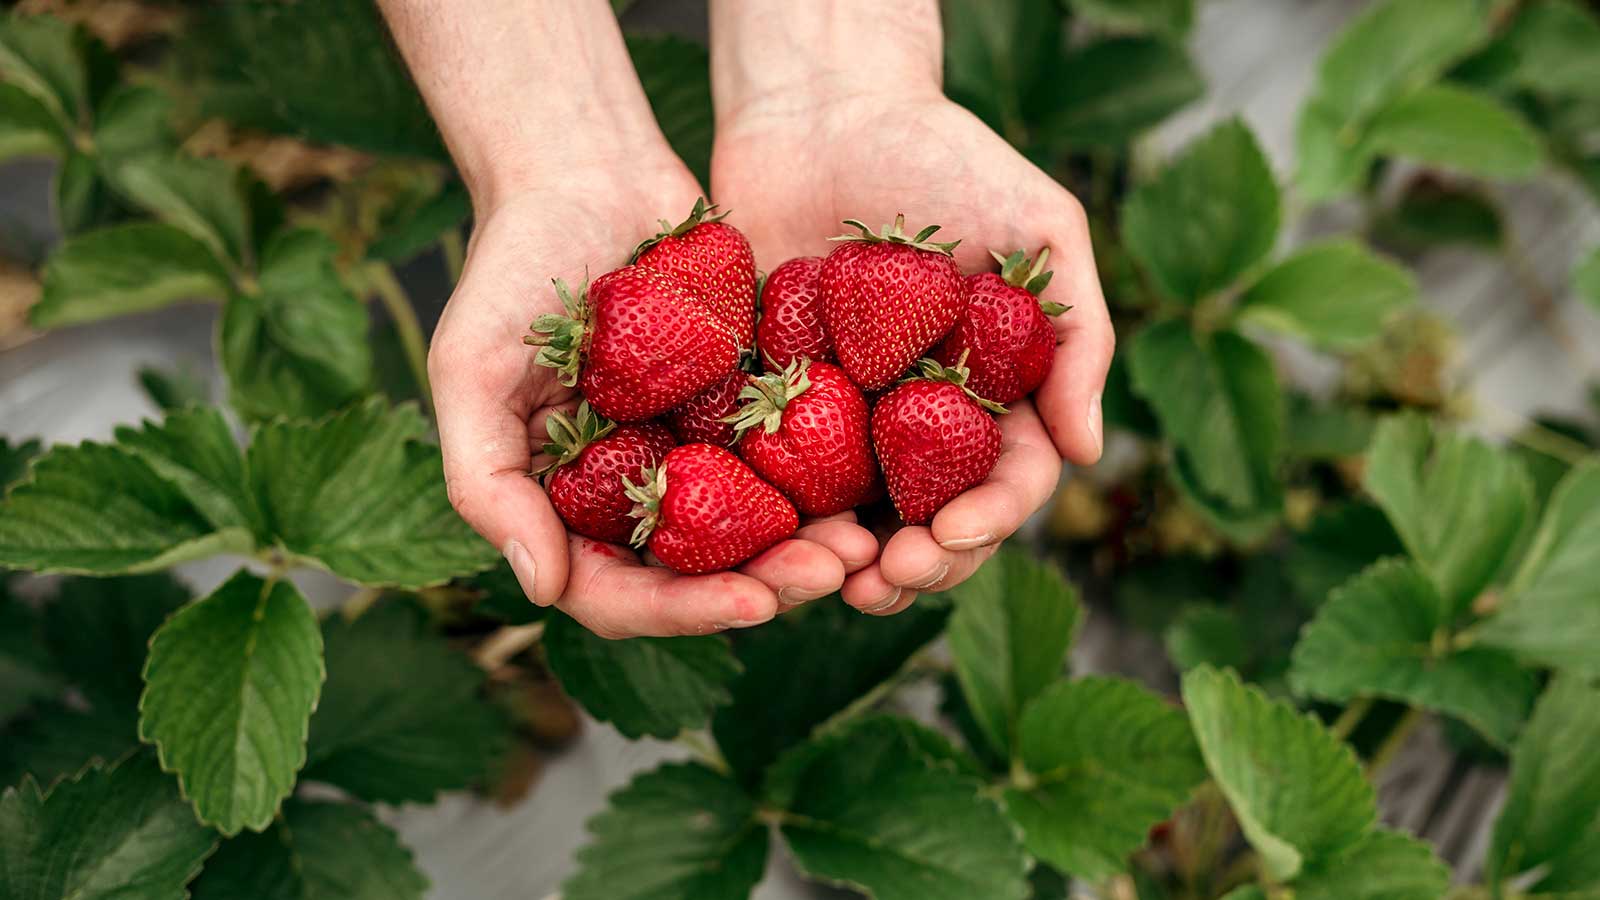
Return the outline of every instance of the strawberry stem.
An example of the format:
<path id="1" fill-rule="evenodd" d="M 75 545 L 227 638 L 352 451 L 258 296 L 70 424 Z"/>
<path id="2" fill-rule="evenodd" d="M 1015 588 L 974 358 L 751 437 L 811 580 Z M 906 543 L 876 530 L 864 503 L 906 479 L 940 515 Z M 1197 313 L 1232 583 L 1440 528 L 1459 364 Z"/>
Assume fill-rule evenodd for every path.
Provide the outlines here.
<path id="1" fill-rule="evenodd" d="M 587 446 L 612 432 L 617 424 L 594 413 L 586 401 L 579 404 L 574 417 L 569 417 L 563 412 L 558 410 L 550 412 L 546 421 L 546 429 L 551 441 L 543 446 L 544 452 L 556 458 L 552 462 L 533 474 L 544 475 L 575 460 Z"/>
<path id="2" fill-rule="evenodd" d="M 991 256 L 1002 265 L 1000 275 L 1007 284 L 1017 287 L 1021 287 L 1036 295 L 1041 294 L 1051 280 L 1054 273 L 1045 269 L 1050 251 L 1048 247 L 1043 247 L 1035 259 L 1029 260 L 1024 249 L 1019 249 L 1007 256 L 991 250 Z M 1047 314 L 1056 315 L 1060 312 L 1051 313 L 1047 307 Z M 1060 311 L 1065 311 L 1065 307 L 1060 307 Z"/>
<path id="3" fill-rule="evenodd" d="M 673 225 L 664 219 L 657 220 L 661 230 L 656 234 L 640 242 L 631 253 L 628 263 L 633 265 L 646 252 L 669 237 L 680 237 L 704 222 L 719 222 L 727 216 L 728 212 L 713 214 L 718 208 L 716 204 L 708 204 L 705 197 L 699 197 L 689 215 L 680 223 Z"/>
<path id="4" fill-rule="evenodd" d="M 961 389 L 968 396 L 985 409 L 998 414 L 1008 414 L 1009 410 L 1002 405 L 981 397 L 966 386 L 971 371 L 964 365 L 970 352 L 970 348 L 964 350 L 955 365 L 946 367 L 933 358 L 924 358 L 918 361 L 916 368 L 919 373 L 904 381 L 923 380 L 950 383 Z"/>
<path id="5" fill-rule="evenodd" d="M 799 396 L 811 386 L 807 372 L 811 360 L 801 358 L 793 361 L 781 372 L 774 372 L 752 378 L 738 395 L 745 403 L 736 413 L 722 420 L 733 425 L 737 434 L 741 436 L 748 430 L 759 425 L 769 434 L 775 433 L 782 425 L 782 413 L 788 402 Z"/>
<path id="6" fill-rule="evenodd" d="M 645 546 L 650 535 L 659 523 L 661 502 L 666 490 L 666 469 L 664 461 L 659 467 L 645 469 L 642 474 L 642 483 L 636 486 L 625 475 L 621 478 L 626 496 L 636 502 L 629 515 L 640 519 L 630 539 L 630 545 L 640 548 Z"/>
<path id="7" fill-rule="evenodd" d="M 569 388 L 577 384 L 582 363 L 582 354 L 590 312 L 587 293 L 588 281 L 587 276 L 575 295 L 561 278 L 553 279 L 553 285 L 568 315 L 542 314 L 529 326 L 533 334 L 524 336 L 523 343 L 540 348 L 535 360 L 537 364 L 558 370 L 560 382 Z"/>
<path id="8" fill-rule="evenodd" d="M 829 239 L 833 241 L 856 241 L 870 243 L 887 243 L 905 245 L 921 250 L 951 256 L 961 241 L 936 242 L 929 240 L 941 227 L 937 225 L 927 226 L 913 236 L 908 236 L 905 231 L 905 216 L 898 213 L 893 223 L 882 226 L 881 232 L 874 232 L 859 219 L 845 219 L 842 224 L 860 230 L 860 235 L 842 234 Z"/>

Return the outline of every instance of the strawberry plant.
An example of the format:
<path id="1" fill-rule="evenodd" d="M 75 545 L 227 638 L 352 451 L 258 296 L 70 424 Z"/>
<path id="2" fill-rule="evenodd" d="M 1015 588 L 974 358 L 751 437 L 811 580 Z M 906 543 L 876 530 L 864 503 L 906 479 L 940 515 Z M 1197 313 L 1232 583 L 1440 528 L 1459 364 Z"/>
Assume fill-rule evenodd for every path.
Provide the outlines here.
<path id="1" fill-rule="evenodd" d="M 1196 14 L 1189 0 L 945 0 L 945 91 L 1083 199 L 1121 345 L 1105 397 L 1111 465 L 1072 474 L 1034 537 L 1015 539 L 962 586 L 879 618 L 825 597 L 729 635 L 608 640 L 525 598 L 508 566 L 450 508 L 432 427 L 424 322 L 406 291 L 428 270 L 459 277 L 467 197 L 373 9 L 361 0 L 140 7 L 160 29 L 114 29 L 78 4 L 30 3 L 0 19 L 0 156 L 53 158 L 53 247 L 14 263 L 37 272 L 32 329 L 62 329 L 194 301 L 214 304 L 220 392 L 181 373 L 139 372 L 158 415 L 73 445 L 0 435 L 0 897 L 418 898 L 430 887 L 388 811 L 465 789 L 538 804 L 519 773 L 571 731 L 569 700 L 624 738 L 678 741 L 680 759 L 634 775 L 586 824 L 587 844 L 560 874 L 563 898 L 747 898 L 781 851 L 804 878 L 887 900 L 1098 897 L 1179 900 L 1582 898 L 1600 892 L 1600 431 L 1599 412 L 1525 421 L 1474 397 L 1441 321 L 1418 311 L 1421 260 L 1439 248 L 1500 261 L 1573 373 L 1554 390 L 1576 395 L 1596 373 L 1554 305 L 1569 294 L 1600 304 L 1600 249 L 1561 262 L 1571 285 L 1541 284 L 1514 208 L 1552 201 L 1600 203 L 1600 13 L 1578 0 L 1381 0 L 1355 16 L 1322 56 L 1294 129 L 1293 165 L 1269 157 L 1243 120 L 1226 119 L 1159 160 L 1145 134 L 1206 89 L 1185 47 Z M 572 315 L 534 321 L 529 350 L 592 403 L 547 418 L 550 501 L 583 541 L 641 542 L 680 571 L 716 571 L 793 533 L 801 515 L 852 509 L 880 487 L 906 522 L 922 521 L 990 469 L 1003 447 L 990 407 L 1026 396 L 1054 344 L 1043 284 L 1074 260 L 1004 246 L 997 272 L 962 274 L 932 230 L 860 225 L 827 259 L 756 260 L 733 220 L 703 202 L 564 295 Z M 1481 814 L 1486 846 L 1464 854 L 1388 817 L 1380 775 L 1422 723 L 1448 734 L 1447 751 L 1506 772 L 1505 803 Z M 667 137 L 702 181 L 710 169 L 711 116 L 706 50 L 682 38 L 630 35 L 627 44 Z M 1105 662 L 1083 624 L 1154 634 L 1164 652 Z M 346 585 L 338 604 L 312 603 L 318 581 Z"/>

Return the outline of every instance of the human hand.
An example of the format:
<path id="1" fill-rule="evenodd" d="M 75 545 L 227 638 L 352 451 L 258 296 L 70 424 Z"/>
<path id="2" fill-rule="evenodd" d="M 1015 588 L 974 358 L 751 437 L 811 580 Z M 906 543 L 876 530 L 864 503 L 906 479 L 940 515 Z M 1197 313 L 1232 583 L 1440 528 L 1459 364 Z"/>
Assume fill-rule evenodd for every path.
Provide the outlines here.
<path id="1" fill-rule="evenodd" d="M 1044 296 L 1073 309 L 1053 319 L 1059 343 L 1052 372 L 1031 400 L 1018 401 L 1000 418 L 1002 456 L 987 480 L 951 501 L 928 526 L 904 527 L 888 538 L 877 562 L 847 577 L 842 595 L 852 606 L 878 614 L 892 614 L 909 606 L 918 591 L 947 589 L 964 580 L 1054 492 L 1064 458 L 1078 464 L 1094 463 L 1102 450 L 1100 399 L 1115 340 L 1097 277 L 1083 208 L 1073 196 L 963 108 L 947 100 L 938 89 L 936 64 L 893 73 L 858 73 L 847 85 L 825 72 L 772 78 L 761 91 L 719 86 L 717 138 L 713 160 L 713 189 L 719 204 L 738 212 L 761 267 L 769 270 L 790 257 L 828 253 L 826 237 L 846 230 L 840 221 L 853 217 L 875 225 L 904 212 L 911 231 L 933 223 L 943 226 L 935 240 L 963 239 L 955 257 L 965 272 L 993 266 L 988 251 L 1050 248 L 1056 274 Z"/>

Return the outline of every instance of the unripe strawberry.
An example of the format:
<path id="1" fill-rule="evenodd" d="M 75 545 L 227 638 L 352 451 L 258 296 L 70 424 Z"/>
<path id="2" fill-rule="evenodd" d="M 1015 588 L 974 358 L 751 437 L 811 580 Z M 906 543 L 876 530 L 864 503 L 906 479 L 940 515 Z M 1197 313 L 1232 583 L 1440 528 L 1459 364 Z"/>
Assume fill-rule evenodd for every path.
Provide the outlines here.
<path id="1" fill-rule="evenodd" d="M 963 387 L 967 371 L 960 365 L 947 369 L 929 358 L 918 363 L 923 376 L 903 382 L 882 396 L 872 410 L 872 437 L 891 500 L 906 524 L 927 524 L 947 502 L 987 478 L 999 458 L 1001 443 L 1000 429 L 987 410 L 1005 412 L 1004 408 L 981 399 Z"/>
<path id="2" fill-rule="evenodd" d="M 761 293 L 761 317 L 757 327 L 757 357 L 772 370 L 781 371 L 799 358 L 831 362 L 833 354 L 826 330 L 819 281 L 823 260 L 819 257 L 799 257 L 785 262 L 768 274 Z"/>
<path id="3" fill-rule="evenodd" d="M 842 235 L 832 239 L 841 242 L 824 260 L 819 279 L 827 332 L 839 363 L 857 385 L 869 392 L 888 387 L 953 327 L 961 313 L 964 298 L 960 272 L 950 255 L 958 242 L 939 243 L 928 240 L 939 226 L 930 226 L 911 237 L 904 232 L 904 217 L 898 215 L 894 223 L 876 234 L 856 219 L 844 223 L 860 230 L 861 235 Z"/>
<path id="4" fill-rule="evenodd" d="M 733 335 L 741 349 L 752 347 L 755 323 L 756 268 L 753 253 L 747 239 L 738 229 L 722 221 L 726 214 L 712 215 L 717 208 L 699 198 L 687 219 L 675 226 L 661 219 L 661 232 L 642 242 L 634 249 L 630 262 L 671 275 L 688 285 L 700 294 Z"/>
<path id="5" fill-rule="evenodd" d="M 710 444 L 689 444 L 672 450 L 657 468 L 646 472 L 642 484 L 627 483 L 628 496 L 636 502 L 632 514 L 640 520 L 631 541 L 636 546 L 647 546 L 662 563 L 682 574 L 698 574 L 732 568 L 793 534 L 799 523 L 795 509 L 776 488 L 764 481 L 732 452 Z"/>
<path id="6" fill-rule="evenodd" d="M 740 430 L 739 453 L 756 472 L 790 498 L 803 515 L 831 516 L 861 504 L 871 489 L 877 473 L 870 442 L 868 407 L 862 395 L 839 366 L 799 359 L 781 373 L 770 373 L 754 380 L 740 394 L 746 401 L 733 421 Z"/>
<path id="7" fill-rule="evenodd" d="M 559 278 L 554 283 L 568 315 L 541 315 L 531 326 L 535 334 L 523 340 L 540 347 L 536 363 L 558 369 L 562 384 L 577 386 L 599 415 L 621 422 L 641 422 L 663 414 L 705 390 L 737 367 L 740 345 L 696 291 L 672 277 L 642 266 L 626 266 L 598 277 L 574 296 Z"/>
<path id="8" fill-rule="evenodd" d="M 626 494 L 624 479 L 641 480 L 645 470 L 655 468 L 675 445 L 670 433 L 658 424 L 619 425 L 596 416 L 587 403 L 581 403 L 573 419 L 558 411 L 551 412 L 545 425 L 551 441 L 543 449 L 556 459 L 544 470 L 545 488 L 553 506 L 572 532 L 607 543 L 626 543 L 638 522 L 630 515 L 634 503 Z"/>
<path id="9" fill-rule="evenodd" d="M 680 444 L 705 443 L 731 448 L 737 440 L 737 434 L 729 419 L 738 413 L 740 392 L 749 381 L 749 375 L 742 370 L 735 370 L 726 377 L 667 414 L 665 418 L 666 424 Z"/>
<path id="10" fill-rule="evenodd" d="M 1037 298 L 1053 274 L 1044 268 L 1049 252 L 1047 247 L 1031 263 L 1020 249 L 1008 257 L 992 254 L 1002 263 L 1002 272 L 973 274 L 965 277 L 966 306 L 954 329 L 943 339 L 932 358 L 949 367 L 965 354 L 970 373 L 965 387 L 984 399 L 1003 404 L 1019 400 L 1042 385 L 1052 366 L 1057 345 L 1054 329 L 1047 317 L 1061 314 L 1067 307 Z"/>

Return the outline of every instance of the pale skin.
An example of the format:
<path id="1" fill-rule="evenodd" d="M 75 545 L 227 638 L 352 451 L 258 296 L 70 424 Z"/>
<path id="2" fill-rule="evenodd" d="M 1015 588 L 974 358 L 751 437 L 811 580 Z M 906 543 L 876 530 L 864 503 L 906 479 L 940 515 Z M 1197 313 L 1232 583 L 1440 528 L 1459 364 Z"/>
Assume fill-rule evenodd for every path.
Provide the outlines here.
<path id="1" fill-rule="evenodd" d="M 536 314 L 561 311 L 549 278 L 571 282 L 617 267 L 660 218 L 678 220 L 704 191 L 670 149 L 653 119 L 606 0 L 534 0 L 488 4 L 458 0 L 379 0 L 385 16 L 473 196 L 476 224 L 463 274 L 434 336 L 429 360 L 450 499 L 464 519 L 504 552 L 533 603 L 555 605 L 604 637 L 692 634 L 759 624 L 796 605 L 839 590 L 846 603 L 876 616 L 900 612 L 922 591 L 947 589 L 969 577 L 1055 490 L 1063 460 L 1089 465 L 1101 455 L 1100 395 L 1114 344 L 1081 206 L 1069 193 L 939 91 L 940 35 L 936 0 L 903 0 L 892 7 L 841 0 L 712 0 L 712 69 L 717 131 L 710 193 L 751 240 L 759 267 L 769 270 L 792 256 L 824 253 L 846 217 L 880 224 L 903 212 L 912 228 L 941 223 L 940 240 L 964 239 L 955 257 L 966 272 L 990 265 L 987 250 L 1050 247 L 1056 275 L 1045 297 L 1073 308 L 1055 321 L 1060 343 L 1053 372 L 1032 401 L 1018 402 L 1001 419 L 1003 454 L 990 478 L 950 502 L 928 526 L 904 527 L 882 541 L 846 515 L 804 523 L 799 533 L 730 572 L 690 577 L 645 564 L 633 551 L 569 535 L 530 471 L 543 463 L 544 416 L 578 400 L 520 341 Z"/>

